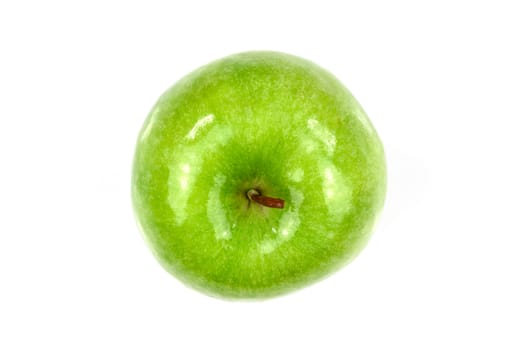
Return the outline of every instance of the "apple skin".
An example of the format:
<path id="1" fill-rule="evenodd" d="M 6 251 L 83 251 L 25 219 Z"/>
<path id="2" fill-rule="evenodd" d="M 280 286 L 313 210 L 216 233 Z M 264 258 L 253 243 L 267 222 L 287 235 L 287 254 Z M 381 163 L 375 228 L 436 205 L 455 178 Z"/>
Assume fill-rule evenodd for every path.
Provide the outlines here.
<path id="1" fill-rule="evenodd" d="M 347 89 L 330 73 L 308 60 L 278 52 L 255 51 L 236 54 L 213 62 L 192 72 L 166 91 L 152 109 L 138 137 L 132 174 L 132 199 L 139 226 L 152 251 L 164 268 L 186 284 L 209 295 L 229 299 L 262 299 L 277 296 L 306 286 L 327 276 L 352 260 L 366 244 L 385 199 L 386 183 L 385 157 L 380 139 L 362 108 Z M 254 188 L 264 195 L 286 200 L 284 209 L 269 208 L 251 201 L 245 194 Z"/>

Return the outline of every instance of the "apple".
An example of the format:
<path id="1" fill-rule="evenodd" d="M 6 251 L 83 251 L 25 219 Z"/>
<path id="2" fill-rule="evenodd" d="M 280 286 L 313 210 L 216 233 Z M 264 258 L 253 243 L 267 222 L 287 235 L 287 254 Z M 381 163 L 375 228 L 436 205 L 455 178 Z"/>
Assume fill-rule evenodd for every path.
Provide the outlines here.
<path id="1" fill-rule="evenodd" d="M 282 53 L 257 51 L 236 54 L 217 60 L 190 73 L 166 91 L 153 107 L 138 137 L 132 175 L 132 198 L 137 221 L 150 248 L 163 267 L 186 284 L 209 295 L 229 299 L 264 299 L 293 291 L 319 280 L 344 266 L 360 252 L 368 240 L 377 217 L 383 206 L 386 187 L 385 157 L 380 139 L 362 108 L 350 93 L 332 74 L 308 60 Z"/>

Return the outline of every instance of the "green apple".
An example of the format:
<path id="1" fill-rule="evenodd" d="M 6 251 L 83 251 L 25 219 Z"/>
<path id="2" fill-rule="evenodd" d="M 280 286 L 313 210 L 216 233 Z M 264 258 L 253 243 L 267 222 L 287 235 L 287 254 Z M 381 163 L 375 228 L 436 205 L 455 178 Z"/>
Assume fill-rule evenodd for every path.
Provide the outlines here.
<path id="1" fill-rule="evenodd" d="M 132 175 L 132 197 L 138 222 L 147 242 L 163 267 L 186 284 L 207 294 L 230 299 L 268 298 L 299 289 L 328 275 L 346 264 L 359 253 L 368 240 L 385 198 L 386 172 L 383 148 L 377 133 L 361 107 L 346 88 L 330 73 L 311 62 L 295 56 L 274 52 L 245 52 L 220 59 L 198 69 L 183 78 L 162 95 L 150 113 L 138 137 Z"/>

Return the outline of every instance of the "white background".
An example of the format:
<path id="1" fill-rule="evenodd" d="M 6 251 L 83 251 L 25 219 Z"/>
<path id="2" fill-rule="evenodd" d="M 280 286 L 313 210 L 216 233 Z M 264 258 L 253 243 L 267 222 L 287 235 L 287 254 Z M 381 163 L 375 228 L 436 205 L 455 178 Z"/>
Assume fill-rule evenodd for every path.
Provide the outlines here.
<path id="1" fill-rule="evenodd" d="M 524 156 L 524 14 L 517 1 L 326 1 L 206 1 L 126 2 L 102 1 L 5 1 L 0 6 L 0 349 L 304 349 L 524 349 Z M 133 217 L 130 198 L 130 173 L 135 139 L 149 109 L 164 90 L 189 71 L 225 55 L 252 49 L 278 50 L 309 58 L 335 73 L 362 103 L 383 140 L 388 157 L 389 189 L 385 209 L 370 244 L 353 263 L 327 280 L 293 294 L 264 302 L 227 302 L 210 298 L 188 289 L 161 269 L 142 240 Z"/>

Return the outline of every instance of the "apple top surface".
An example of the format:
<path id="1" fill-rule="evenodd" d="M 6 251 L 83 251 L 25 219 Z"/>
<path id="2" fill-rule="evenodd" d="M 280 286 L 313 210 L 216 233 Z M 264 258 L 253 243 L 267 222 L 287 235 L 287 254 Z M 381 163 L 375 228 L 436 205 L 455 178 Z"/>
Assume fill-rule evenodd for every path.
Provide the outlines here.
<path id="1" fill-rule="evenodd" d="M 138 138 L 133 169 L 132 190 L 135 212 L 142 231 L 156 257 L 167 270 L 189 285 L 208 294 L 229 298 L 263 298 L 278 295 L 300 288 L 333 272 L 355 257 L 367 242 L 377 216 L 383 205 L 386 187 L 386 172 L 383 148 L 378 135 L 362 108 L 346 88 L 330 73 L 313 63 L 298 57 L 276 52 L 247 52 L 230 56 L 201 67 L 183 78 L 162 95 L 148 116 Z M 283 199 L 284 209 L 271 208 L 255 202 L 247 194 L 252 189 L 263 195 Z"/>

